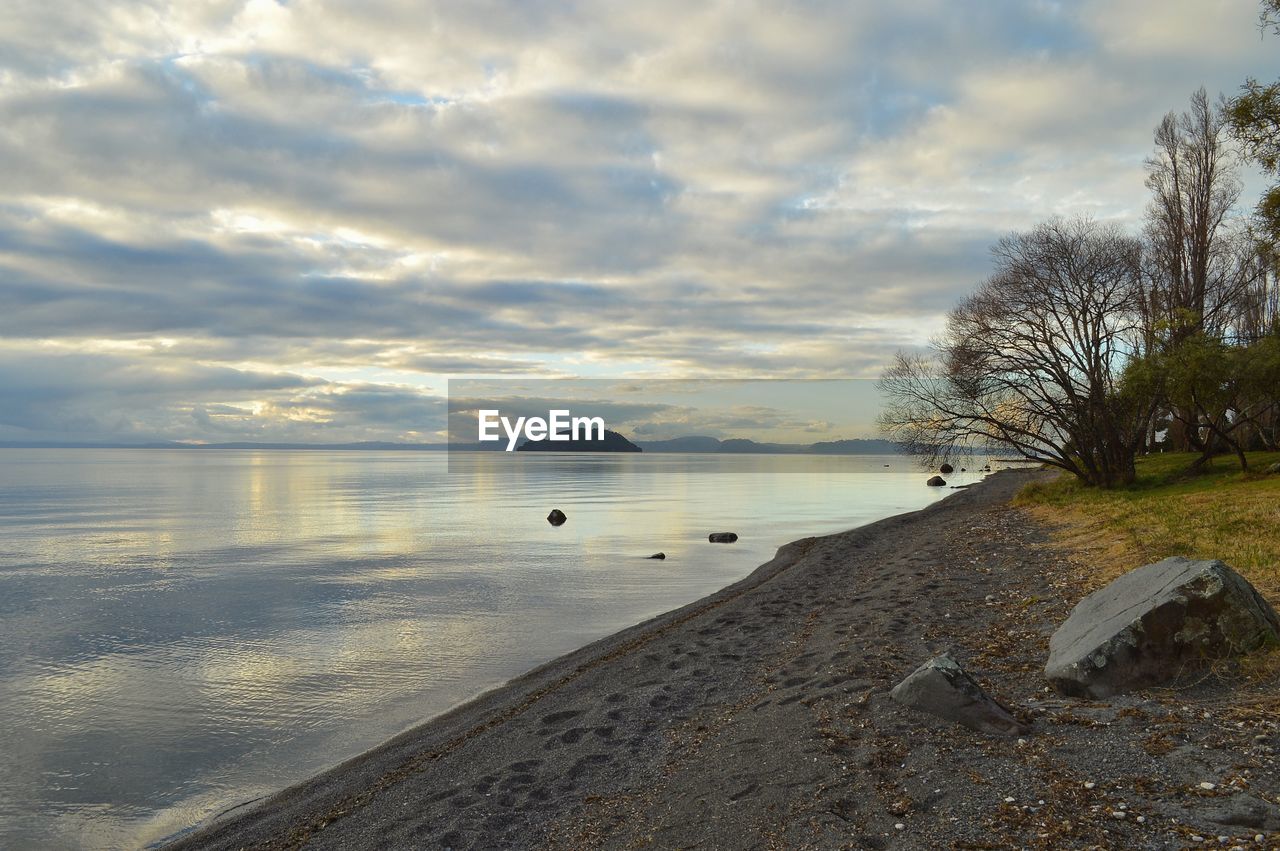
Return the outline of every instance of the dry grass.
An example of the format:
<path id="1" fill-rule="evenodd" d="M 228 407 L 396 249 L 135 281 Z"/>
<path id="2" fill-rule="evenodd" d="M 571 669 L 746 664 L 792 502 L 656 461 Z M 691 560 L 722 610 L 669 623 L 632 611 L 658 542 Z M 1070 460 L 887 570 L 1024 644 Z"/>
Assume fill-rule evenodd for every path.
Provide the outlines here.
<path id="1" fill-rule="evenodd" d="M 1280 453 L 1249 453 L 1251 473 L 1242 475 L 1234 458 L 1218 458 L 1199 475 L 1185 473 L 1194 456 L 1174 453 L 1139 460 L 1137 481 L 1132 487 L 1110 491 L 1084 488 L 1067 476 L 1026 487 L 1014 502 L 1053 528 L 1053 544 L 1068 552 L 1087 590 L 1100 586 L 1133 568 L 1174 555 L 1221 559 L 1251 581 L 1267 599 L 1280 609 L 1280 474 L 1263 473 L 1269 465 L 1280 462 Z M 1280 647 L 1239 659 L 1232 675 L 1242 685 L 1252 686 L 1232 692 L 1227 701 L 1232 716 L 1244 720 L 1280 713 Z"/>
<path id="2" fill-rule="evenodd" d="M 1028 486 L 1015 502 L 1055 529 L 1055 542 L 1074 553 L 1076 561 L 1091 566 L 1091 579 L 1099 585 L 1132 568 L 1173 555 L 1221 559 L 1252 581 L 1271 601 L 1280 600 L 1280 475 L 1261 472 L 1280 459 L 1280 453 L 1249 453 L 1251 473 L 1242 475 L 1234 458 L 1216 458 L 1201 474 L 1185 474 L 1194 456 L 1174 453 L 1139 460 L 1138 479 L 1132 487 L 1110 491 L 1085 488 L 1065 476 L 1048 483 Z"/>

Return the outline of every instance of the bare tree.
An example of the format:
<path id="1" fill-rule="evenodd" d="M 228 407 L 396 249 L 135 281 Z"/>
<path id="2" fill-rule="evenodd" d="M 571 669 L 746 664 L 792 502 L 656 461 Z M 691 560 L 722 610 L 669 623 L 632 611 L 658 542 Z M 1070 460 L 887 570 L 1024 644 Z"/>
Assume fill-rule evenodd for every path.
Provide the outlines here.
<path id="1" fill-rule="evenodd" d="M 980 446 L 998 445 L 1025 458 L 1068 470 L 1087 483 L 1111 487 L 1134 480 L 1134 456 L 1152 407 L 1149 392 L 1133 392 L 1120 381 L 1124 364 L 1139 344 L 1140 243 L 1115 229 L 1082 220 L 1055 220 L 1003 239 L 992 249 L 997 269 L 991 278 L 950 313 L 945 333 L 925 356 L 900 353 L 879 384 L 888 401 L 879 421 L 886 434 L 913 453 L 942 458 Z"/>
<path id="2" fill-rule="evenodd" d="M 1235 303 L 1252 278 L 1249 263 L 1242 263 L 1239 242 L 1229 226 L 1228 216 L 1242 192 L 1226 141 L 1225 99 L 1211 104 L 1203 87 L 1191 96 L 1190 110 L 1179 115 L 1169 112 L 1155 129 L 1155 154 L 1147 160 L 1147 187 L 1154 193 L 1146 215 L 1146 291 L 1143 298 L 1150 325 L 1149 332 L 1174 343 L 1201 331 L 1220 332 Z"/>

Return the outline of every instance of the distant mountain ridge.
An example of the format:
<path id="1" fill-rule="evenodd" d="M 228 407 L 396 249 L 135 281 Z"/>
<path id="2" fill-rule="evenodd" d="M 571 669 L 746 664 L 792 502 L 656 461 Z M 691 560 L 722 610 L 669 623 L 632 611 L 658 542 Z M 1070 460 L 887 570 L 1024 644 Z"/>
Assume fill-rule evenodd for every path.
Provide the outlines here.
<path id="1" fill-rule="evenodd" d="M 662 453 L 779 454 L 875 455 L 900 454 L 895 444 L 888 440 L 860 438 L 818 442 L 810 444 L 762 443 L 743 438 L 733 438 L 722 440 L 707 436 L 689 436 L 667 440 L 638 442 L 646 452 Z"/>

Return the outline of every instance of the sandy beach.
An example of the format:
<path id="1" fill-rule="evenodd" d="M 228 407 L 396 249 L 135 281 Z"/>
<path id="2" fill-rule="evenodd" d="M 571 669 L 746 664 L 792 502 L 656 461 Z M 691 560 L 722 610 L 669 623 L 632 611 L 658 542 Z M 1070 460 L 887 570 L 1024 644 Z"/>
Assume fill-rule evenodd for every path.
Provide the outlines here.
<path id="1" fill-rule="evenodd" d="M 1046 543 L 1048 532 L 1007 502 L 1037 471 L 1006 471 L 929 507 L 840 534 L 794 541 L 745 579 L 715 594 L 578 650 L 300 785 L 229 813 L 170 846 L 187 849 L 280 848 L 925 848 L 1169 848 L 1200 843 L 1280 848 L 1280 777 L 1273 758 L 1280 739 L 1275 716 L 1246 695 L 1215 682 L 1098 702 L 1062 699 L 1046 691 L 1041 674 L 1049 635 L 1086 591 L 1080 563 Z M 887 691 L 919 664 L 946 650 L 1033 729 L 1024 739 L 987 737 L 891 703 Z"/>

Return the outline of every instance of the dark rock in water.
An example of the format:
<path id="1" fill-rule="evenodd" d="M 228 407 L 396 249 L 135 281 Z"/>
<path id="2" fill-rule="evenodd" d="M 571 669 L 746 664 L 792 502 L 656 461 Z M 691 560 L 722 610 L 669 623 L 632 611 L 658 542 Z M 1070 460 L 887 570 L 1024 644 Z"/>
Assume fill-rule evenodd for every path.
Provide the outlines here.
<path id="1" fill-rule="evenodd" d="M 547 517 L 547 521 L 553 526 L 559 526 L 565 523 L 568 517 L 559 509 L 553 509 Z"/>
<path id="2" fill-rule="evenodd" d="M 943 463 L 939 468 L 939 472 L 945 475 L 953 472 L 954 468 L 949 463 Z"/>
<path id="3" fill-rule="evenodd" d="M 962 472 L 966 472 L 967 470 L 967 469 L 962 467 L 960 470 Z"/>
<path id="4" fill-rule="evenodd" d="M 948 655 L 942 655 L 925 663 L 892 689 L 890 696 L 895 702 L 960 724 L 976 731 L 994 735 L 1020 735 L 1028 732 L 1029 728 L 1017 720 L 1009 710 L 988 696 L 974 680 Z"/>
<path id="5" fill-rule="evenodd" d="M 664 560 L 666 557 L 664 552 L 658 552 L 648 557 L 649 559 Z"/>
<path id="6" fill-rule="evenodd" d="M 1174 557 L 1130 571 L 1082 600 L 1052 637 L 1045 675 L 1063 695 L 1103 698 L 1124 691 L 1167 682 L 1202 665 L 1205 661 L 1242 655 L 1280 639 L 1280 617 L 1250 583 L 1222 562 Z"/>
<path id="7" fill-rule="evenodd" d="M 925 483 L 929 486 L 937 487 L 946 486 L 947 482 L 942 477 L 934 475 Z"/>
<path id="8" fill-rule="evenodd" d="M 713 543 L 732 543 L 738 541 L 738 534 L 731 532 L 717 532 L 710 534 L 708 540 Z"/>

